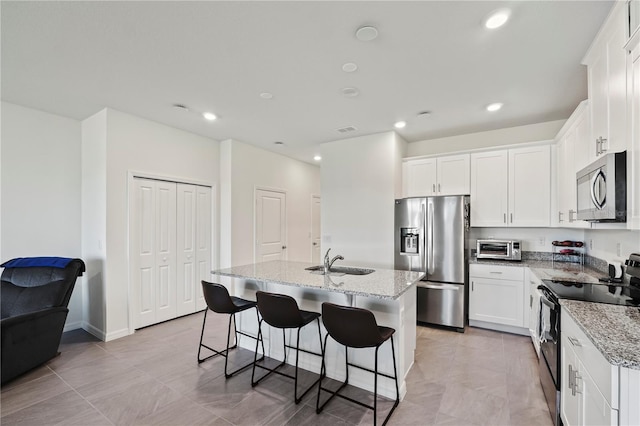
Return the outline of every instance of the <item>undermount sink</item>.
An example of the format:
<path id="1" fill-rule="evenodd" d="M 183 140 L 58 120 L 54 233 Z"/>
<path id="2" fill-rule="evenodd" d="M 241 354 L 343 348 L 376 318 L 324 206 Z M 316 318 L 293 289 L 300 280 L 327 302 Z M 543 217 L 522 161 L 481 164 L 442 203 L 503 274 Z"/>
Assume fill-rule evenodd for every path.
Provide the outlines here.
<path id="1" fill-rule="evenodd" d="M 336 266 L 330 268 L 330 275 L 345 275 L 343 274 L 352 275 L 366 275 L 376 271 L 372 269 L 361 268 L 347 267 Z M 321 264 L 317 266 L 314 266 L 305 268 L 305 270 L 311 271 L 313 273 L 320 274 L 324 275 L 324 268 Z"/>

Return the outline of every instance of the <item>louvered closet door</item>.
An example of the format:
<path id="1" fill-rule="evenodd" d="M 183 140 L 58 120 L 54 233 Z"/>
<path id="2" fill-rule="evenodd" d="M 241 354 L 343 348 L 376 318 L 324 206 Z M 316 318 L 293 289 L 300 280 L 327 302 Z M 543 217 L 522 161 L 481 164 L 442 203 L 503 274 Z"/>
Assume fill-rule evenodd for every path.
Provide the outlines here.
<path id="1" fill-rule="evenodd" d="M 196 248 L 197 274 L 195 282 L 195 291 L 196 297 L 195 310 L 203 310 L 206 306 L 202 291 L 201 280 L 211 281 L 211 243 L 212 206 L 212 192 L 211 187 L 196 186 L 196 191 Z"/>
<path id="2" fill-rule="evenodd" d="M 196 204 L 198 189 L 196 185 L 177 184 L 177 221 L 178 225 L 177 236 L 177 316 L 186 315 L 195 311 L 196 302 L 195 289 L 196 287 L 195 282 L 198 275 L 197 271 L 196 248 Z"/>

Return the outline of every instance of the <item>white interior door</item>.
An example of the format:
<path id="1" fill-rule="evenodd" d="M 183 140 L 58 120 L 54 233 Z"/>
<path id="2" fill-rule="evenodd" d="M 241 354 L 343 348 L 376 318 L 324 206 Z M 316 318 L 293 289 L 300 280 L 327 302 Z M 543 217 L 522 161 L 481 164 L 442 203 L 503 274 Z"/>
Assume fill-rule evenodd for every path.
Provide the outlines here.
<path id="1" fill-rule="evenodd" d="M 196 298 L 195 294 L 197 273 L 196 268 L 196 210 L 197 186 L 185 184 L 177 184 L 177 222 L 178 226 L 177 233 L 177 281 L 176 285 L 177 291 L 177 316 L 184 315 L 195 312 L 196 302 Z"/>
<path id="2" fill-rule="evenodd" d="M 134 183 L 135 196 L 131 214 L 132 221 L 131 228 L 132 280 L 134 312 L 134 328 L 139 328 L 176 317 L 176 183 L 135 178 Z"/>
<path id="3" fill-rule="evenodd" d="M 177 317 L 176 305 L 176 228 L 177 224 L 176 217 L 176 183 L 170 182 L 156 181 L 156 239 L 155 243 L 156 255 L 156 323 Z"/>
<path id="4" fill-rule="evenodd" d="M 255 257 L 257 262 L 276 260 L 286 260 L 286 195 L 284 192 L 256 189 L 256 201 L 255 220 L 256 226 Z"/>
<path id="5" fill-rule="evenodd" d="M 311 231 L 311 261 L 314 263 L 320 263 L 321 255 L 321 222 L 320 218 L 321 206 L 321 200 L 320 196 L 316 196 L 312 196 L 311 221 L 312 226 Z"/>
<path id="6" fill-rule="evenodd" d="M 212 191 L 211 187 L 197 186 L 196 199 L 196 261 L 197 261 L 195 285 L 195 310 L 201 310 L 207 306 L 202 292 L 201 280 L 211 281 L 211 263 L 212 243 L 211 239 L 212 209 Z"/>
<path id="7" fill-rule="evenodd" d="M 155 194 L 155 181 L 142 179 L 134 179 L 134 190 L 135 194 L 131 217 L 131 275 L 133 304 L 135 308 L 134 315 L 134 328 L 142 327 L 155 323 L 155 292 L 154 288 L 155 278 Z"/>

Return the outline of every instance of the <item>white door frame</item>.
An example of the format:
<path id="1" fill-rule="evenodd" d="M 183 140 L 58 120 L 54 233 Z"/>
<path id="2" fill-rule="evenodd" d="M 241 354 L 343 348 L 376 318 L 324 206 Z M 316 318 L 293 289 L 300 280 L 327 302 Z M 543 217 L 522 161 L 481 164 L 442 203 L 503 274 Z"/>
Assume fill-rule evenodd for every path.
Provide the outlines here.
<path id="1" fill-rule="evenodd" d="M 312 193 L 310 200 L 311 203 L 310 208 L 310 232 L 309 237 L 310 243 L 310 261 L 313 262 L 313 253 L 314 249 L 313 242 L 313 210 L 314 202 L 317 197 L 321 203 L 322 198 L 320 194 L 316 194 Z M 321 253 L 322 248 L 318 247 L 320 254 L 321 258 Z M 320 240 L 321 238 L 321 224 L 320 222 Z"/>
<path id="2" fill-rule="evenodd" d="M 284 194 L 285 198 L 285 215 L 284 240 L 284 244 L 287 248 L 284 253 L 284 260 L 288 260 L 288 227 L 287 202 L 287 190 L 279 188 L 270 187 L 262 186 L 254 186 L 253 203 L 253 262 L 256 263 L 258 258 L 257 253 L 257 244 L 256 246 L 257 238 L 257 194 L 259 190 L 266 191 L 275 192 Z"/>
<path id="3" fill-rule="evenodd" d="M 131 226 L 132 216 L 132 209 L 135 203 L 134 178 L 150 179 L 203 186 L 211 188 L 211 257 L 210 262 L 212 270 L 218 268 L 218 254 L 219 244 L 216 238 L 218 234 L 217 210 L 215 209 L 217 202 L 217 188 L 215 183 L 188 178 L 166 175 L 162 175 L 132 170 L 127 171 L 127 197 L 128 201 L 127 210 L 127 240 L 126 267 L 128 272 L 127 277 L 128 328 L 129 334 L 133 334 L 135 330 L 134 317 L 135 319 L 135 304 L 133 303 L 135 296 L 133 287 L 131 254 L 132 250 Z"/>

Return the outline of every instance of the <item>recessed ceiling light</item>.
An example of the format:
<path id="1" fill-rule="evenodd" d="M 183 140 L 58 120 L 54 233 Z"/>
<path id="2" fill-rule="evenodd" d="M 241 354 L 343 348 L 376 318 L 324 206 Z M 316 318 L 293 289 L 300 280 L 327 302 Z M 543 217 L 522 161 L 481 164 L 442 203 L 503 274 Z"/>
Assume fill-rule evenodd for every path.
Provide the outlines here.
<path id="1" fill-rule="evenodd" d="M 378 37 L 378 31 L 375 27 L 371 26 L 364 26 L 359 28 L 358 28 L 355 34 L 357 39 L 361 41 L 371 41 Z"/>
<path id="2" fill-rule="evenodd" d="M 271 99 L 273 98 L 273 94 L 268 92 L 262 92 L 261 94 L 260 92 L 260 97 L 264 99 Z"/>
<path id="3" fill-rule="evenodd" d="M 343 95 L 347 97 L 355 97 L 359 95 L 359 92 L 357 88 L 349 87 L 345 87 L 347 88 L 343 88 L 342 91 Z"/>
<path id="4" fill-rule="evenodd" d="M 280 141 L 275 141 L 274 144 L 277 145 L 281 146 L 284 145 L 284 142 Z"/>
<path id="5" fill-rule="evenodd" d="M 416 114 L 418 115 L 416 116 L 421 117 L 427 117 L 431 115 L 431 112 L 429 111 L 422 111 Z"/>
<path id="6" fill-rule="evenodd" d="M 212 121 L 216 119 L 217 117 L 216 115 L 210 112 L 205 112 L 202 114 L 204 118 L 210 121 Z"/>
<path id="7" fill-rule="evenodd" d="M 494 112 L 499 110 L 502 108 L 503 104 L 504 103 L 492 103 L 486 107 L 486 110 L 490 112 Z"/>
<path id="8" fill-rule="evenodd" d="M 316 155 L 312 158 L 316 161 L 319 161 L 323 158 L 319 155 Z"/>
<path id="9" fill-rule="evenodd" d="M 500 9 L 493 12 L 485 19 L 484 24 L 486 28 L 491 29 L 495 29 L 500 27 L 506 23 L 510 16 L 510 10 L 506 9 Z"/>
<path id="10" fill-rule="evenodd" d="M 354 63 L 345 63 L 344 65 L 343 63 L 342 70 L 345 72 L 350 73 L 356 71 L 358 68 L 356 64 Z"/>
<path id="11" fill-rule="evenodd" d="M 394 124 L 394 127 L 400 129 L 405 127 L 407 123 L 404 121 L 399 121 Z"/>

